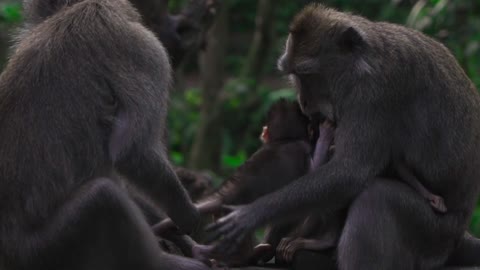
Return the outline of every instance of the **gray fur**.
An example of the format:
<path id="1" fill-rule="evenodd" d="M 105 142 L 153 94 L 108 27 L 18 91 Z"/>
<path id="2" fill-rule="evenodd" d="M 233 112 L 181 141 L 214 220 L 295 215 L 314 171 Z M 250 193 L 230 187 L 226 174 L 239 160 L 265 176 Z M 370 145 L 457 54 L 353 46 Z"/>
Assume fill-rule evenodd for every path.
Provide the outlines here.
<path id="1" fill-rule="evenodd" d="M 148 224 L 133 201 L 114 179 L 114 170 L 124 175 L 143 193 L 147 194 L 157 206 L 162 206 L 173 220 L 185 231 L 193 231 L 198 224 L 199 216 L 167 160 L 163 143 L 159 140 L 164 130 L 171 70 L 165 50 L 153 34 L 141 25 L 136 10 L 126 0 L 25 0 L 26 25 L 18 37 L 14 52 L 0 78 L 0 160 L 0 221 L 0 269 L 206 269 L 201 263 L 162 253 Z"/>

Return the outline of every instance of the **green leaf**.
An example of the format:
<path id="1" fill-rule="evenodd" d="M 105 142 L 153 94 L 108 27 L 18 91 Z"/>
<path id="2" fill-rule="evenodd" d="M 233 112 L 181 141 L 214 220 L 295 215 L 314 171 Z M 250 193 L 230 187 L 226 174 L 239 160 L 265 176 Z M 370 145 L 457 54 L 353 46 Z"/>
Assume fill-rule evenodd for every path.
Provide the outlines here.
<path id="1" fill-rule="evenodd" d="M 22 19 L 21 9 L 21 5 L 19 4 L 4 4 L 1 9 L 1 15 L 4 20 L 8 22 L 20 22 Z"/>
<path id="2" fill-rule="evenodd" d="M 246 154 L 243 150 L 235 155 L 225 155 L 223 158 L 223 164 L 228 168 L 236 168 L 243 164 L 247 158 Z"/>
<path id="3" fill-rule="evenodd" d="M 174 163 L 178 165 L 183 164 L 184 162 L 184 155 L 182 153 L 174 151 L 172 151 L 171 150 L 170 157 L 173 162 Z"/>

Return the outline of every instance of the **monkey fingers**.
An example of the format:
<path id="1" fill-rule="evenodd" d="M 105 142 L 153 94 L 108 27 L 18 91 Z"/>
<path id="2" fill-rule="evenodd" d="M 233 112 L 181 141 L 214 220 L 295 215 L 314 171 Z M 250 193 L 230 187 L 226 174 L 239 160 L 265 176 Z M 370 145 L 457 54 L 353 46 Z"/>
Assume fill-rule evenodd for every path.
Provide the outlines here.
<path id="1" fill-rule="evenodd" d="M 220 253 L 230 255 L 234 253 L 247 234 L 253 230 L 246 226 L 245 222 L 242 222 L 243 208 L 241 208 L 224 217 L 220 219 L 215 223 L 207 226 L 206 231 L 209 236 L 207 242 L 210 243 L 218 239 L 220 239 L 218 243 L 216 244 L 214 249 L 214 253 Z"/>
<path id="2" fill-rule="evenodd" d="M 179 229 L 175 224 L 170 218 L 168 218 L 152 226 L 152 230 L 154 231 L 155 235 L 160 236 L 164 235 L 166 233 L 170 233 L 174 231 L 179 232 Z"/>
<path id="3" fill-rule="evenodd" d="M 211 243 L 221 238 L 225 239 L 227 237 L 226 233 L 229 232 L 228 236 L 236 237 L 236 235 L 230 232 L 235 232 L 238 230 L 233 230 L 233 228 L 237 228 L 243 225 L 239 222 L 241 214 L 243 208 L 239 206 L 236 210 L 225 216 L 219 219 L 213 223 L 207 226 L 205 230 L 208 235 L 207 243 Z"/>
<path id="4" fill-rule="evenodd" d="M 287 263 L 291 263 L 296 252 L 299 250 L 304 248 L 304 239 L 300 238 L 283 238 L 278 247 L 276 252 L 277 254 L 276 256 L 277 260 L 283 261 Z"/>

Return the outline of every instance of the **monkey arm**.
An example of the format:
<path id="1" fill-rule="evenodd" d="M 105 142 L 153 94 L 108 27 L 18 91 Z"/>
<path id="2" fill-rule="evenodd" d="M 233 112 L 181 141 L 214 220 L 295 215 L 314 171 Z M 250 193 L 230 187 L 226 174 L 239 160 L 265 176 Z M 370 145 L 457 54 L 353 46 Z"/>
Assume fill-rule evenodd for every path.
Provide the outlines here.
<path id="1" fill-rule="evenodd" d="M 199 214 L 176 175 L 167 158 L 165 148 L 161 140 L 164 134 L 168 95 L 171 79 L 171 70 L 165 50 L 159 49 L 161 45 L 154 35 L 143 28 L 140 23 L 126 23 L 112 29 L 108 29 L 109 33 L 117 35 L 115 46 L 115 50 L 107 51 L 109 58 L 120 58 L 123 54 L 133 55 L 137 57 L 125 59 L 121 66 L 110 67 L 111 73 L 107 83 L 118 104 L 109 145 L 112 160 L 115 168 L 140 190 L 151 198 L 153 202 L 168 214 L 182 230 L 189 232 L 196 228 L 200 220 Z M 129 40 L 125 39 L 125 28 L 136 34 Z M 133 48 L 130 42 L 137 39 L 142 46 Z M 113 44 L 101 44 L 110 48 Z"/>
<path id="2" fill-rule="evenodd" d="M 155 202 L 160 207 L 165 210 L 168 216 L 183 230 L 189 232 L 195 230 L 200 221 L 200 217 L 198 212 L 191 201 L 187 193 L 180 183 L 169 163 L 163 155 L 152 150 L 145 149 L 137 153 L 138 149 L 130 154 L 133 156 L 118 163 L 118 170 L 125 175 L 137 186 Z"/>
<path id="3" fill-rule="evenodd" d="M 345 123 L 338 126 L 336 133 L 336 153 L 331 161 L 279 190 L 262 197 L 250 204 L 240 208 L 207 227 L 212 239 L 223 238 L 216 247 L 226 253 L 234 251 L 236 247 L 233 243 L 244 237 L 256 228 L 267 223 L 287 217 L 292 213 L 297 213 L 301 210 L 306 211 L 316 209 L 316 211 L 333 212 L 347 206 L 365 187 L 370 179 L 381 172 L 386 166 L 389 159 L 389 145 L 383 133 L 371 131 L 385 130 L 385 125 L 380 121 L 366 121 L 371 115 L 362 116 L 359 112 L 349 116 L 353 119 L 344 119 Z"/>
<path id="4" fill-rule="evenodd" d="M 203 215 L 208 214 L 214 214 L 219 212 L 224 204 L 236 204 L 245 197 L 247 192 L 248 194 L 247 186 L 255 184 L 249 184 L 249 176 L 246 174 L 252 169 L 250 169 L 255 162 L 248 161 L 237 169 L 233 176 L 227 180 L 212 194 L 203 199 L 195 205 L 199 213 Z M 169 218 L 168 218 L 156 224 L 152 228 L 156 235 L 163 235 L 167 232 L 175 228 L 175 223 Z"/>

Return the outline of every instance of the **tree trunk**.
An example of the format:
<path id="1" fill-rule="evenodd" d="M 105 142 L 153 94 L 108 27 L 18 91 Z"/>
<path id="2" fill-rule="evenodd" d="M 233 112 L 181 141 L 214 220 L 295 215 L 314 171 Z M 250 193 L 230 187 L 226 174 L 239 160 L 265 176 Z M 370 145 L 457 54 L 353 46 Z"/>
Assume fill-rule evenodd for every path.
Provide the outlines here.
<path id="1" fill-rule="evenodd" d="M 219 144 L 221 140 L 221 130 L 219 113 L 221 104 L 219 101 L 219 95 L 223 88 L 225 73 L 224 63 L 228 38 L 228 9 L 227 2 L 223 2 L 216 19 L 207 36 L 206 50 L 200 56 L 200 69 L 202 73 L 202 103 L 198 131 L 195 138 L 189 160 L 189 167 L 197 169 L 209 169 L 215 171 L 218 169 L 221 148 Z"/>
<path id="2" fill-rule="evenodd" d="M 252 78 L 257 85 L 263 74 L 264 68 L 264 64 L 271 48 L 272 42 L 274 35 L 273 31 L 274 11 L 276 5 L 272 5 L 273 1 L 271 0 L 259 0 L 257 8 L 256 21 L 256 27 L 252 44 L 249 51 L 247 60 L 243 69 L 242 78 Z"/>

